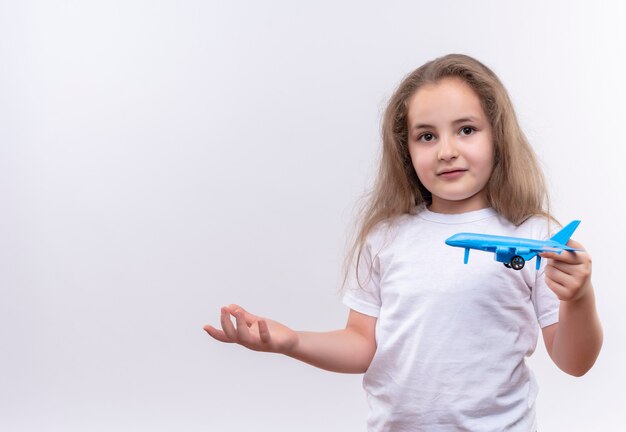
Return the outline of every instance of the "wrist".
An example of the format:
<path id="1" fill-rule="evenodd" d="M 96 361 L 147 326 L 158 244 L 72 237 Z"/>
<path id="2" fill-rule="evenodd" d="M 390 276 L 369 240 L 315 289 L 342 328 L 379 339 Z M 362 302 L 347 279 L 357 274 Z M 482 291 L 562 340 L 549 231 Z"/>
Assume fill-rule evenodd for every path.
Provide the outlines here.
<path id="1" fill-rule="evenodd" d="M 289 343 L 280 348 L 277 352 L 281 354 L 285 355 L 289 357 L 298 358 L 298 354 L 301 346 L 301 337 L 303 332 L 297 331 L 293 331 L 293 340 Z"/>

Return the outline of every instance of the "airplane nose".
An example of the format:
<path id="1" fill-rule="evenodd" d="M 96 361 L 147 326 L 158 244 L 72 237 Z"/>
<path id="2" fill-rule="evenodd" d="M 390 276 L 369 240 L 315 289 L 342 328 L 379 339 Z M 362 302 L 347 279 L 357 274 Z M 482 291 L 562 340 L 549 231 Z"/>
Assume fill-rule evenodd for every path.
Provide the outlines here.
<path id="1" fill-rule="evenodd" d="M 461 246 L 461 242 L 462 241 L 458 240 L 457 235 L 454 235 L 446 239 L 445 243 L 450 246 Z"/>

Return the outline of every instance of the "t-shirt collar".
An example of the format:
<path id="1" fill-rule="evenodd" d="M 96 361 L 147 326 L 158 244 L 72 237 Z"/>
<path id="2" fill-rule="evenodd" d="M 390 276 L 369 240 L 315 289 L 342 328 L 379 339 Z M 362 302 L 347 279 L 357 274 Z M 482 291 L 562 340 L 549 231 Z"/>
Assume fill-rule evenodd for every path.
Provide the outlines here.
<path id="1" fill-rule="evenodd" d="M 497 212 L 491 207 L 463 213 L 453 214 L 446 214 L 433 212 L 426 207 L 427 206 L 423 204 L 415 209 L 417 216 L 425 220 L 441 223 L 449 224 L 453 224 L 474 222 L 497 215 Z"/>

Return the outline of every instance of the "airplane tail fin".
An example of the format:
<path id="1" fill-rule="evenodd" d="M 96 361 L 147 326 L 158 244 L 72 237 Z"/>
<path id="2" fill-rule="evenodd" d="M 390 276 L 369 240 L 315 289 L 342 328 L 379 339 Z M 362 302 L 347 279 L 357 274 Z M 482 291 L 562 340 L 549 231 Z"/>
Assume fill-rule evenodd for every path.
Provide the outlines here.
<path id="1" fill-rule="evenodd" d="M 564 245 L 566 244 L 580 223 L 580 220 L 574 220 L 567 225 L 554 235 L 551 240 L 558 242 Z"/>

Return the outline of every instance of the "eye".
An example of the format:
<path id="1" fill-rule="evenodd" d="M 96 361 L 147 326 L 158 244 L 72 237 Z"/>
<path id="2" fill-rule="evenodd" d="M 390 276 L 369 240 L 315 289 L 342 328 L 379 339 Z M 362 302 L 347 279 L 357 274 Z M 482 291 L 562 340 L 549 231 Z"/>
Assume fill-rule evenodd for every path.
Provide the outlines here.
<path id="1" fill-rule="evenodd" d="M 477 130 L 473 127 L 467 126 L 461 128 L 460 133 L 461 135 L 466 136 L 470 135 Z"/>
<path id="2" fill-rule="evenodd" d="M 427 142 L 431 142 L 433 139 L 434 141 L 434 135 L 431 133 L 425 133 L 418 137 L 418 141 Z"/>

